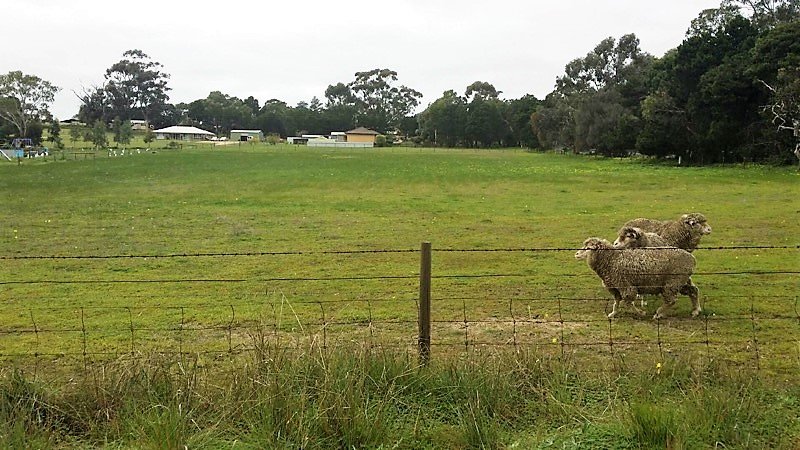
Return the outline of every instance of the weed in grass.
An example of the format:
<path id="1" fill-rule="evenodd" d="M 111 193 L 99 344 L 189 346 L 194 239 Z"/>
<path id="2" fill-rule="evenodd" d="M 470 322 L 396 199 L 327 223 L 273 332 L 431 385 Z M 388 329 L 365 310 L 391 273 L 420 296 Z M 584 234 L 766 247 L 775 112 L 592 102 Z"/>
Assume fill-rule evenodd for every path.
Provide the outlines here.
<path id="1" fill-rule="evenodd" d="M 675 414 L 675 409 L 667 405 L 658 405 L 650 403 L 635 403 L 630 405 L 629 414 L 630 432 L 634 441 L 640 448 L 649 449 L 679 449 L 684 448 L 684 444 L 679 433 L 678 424 Z"/>
<path id="2" fill-rule="evenodd" d="M 20 371 L 15 369 L 6 375 L 0 387 L 0 442 L 4 448 L 15 449 L 40 448 L 45 449 L 54 447 L 56 430 L 60 429 L 59 419 L 52 404 L 48 402 L 42 389 L 26 379 Z"/>

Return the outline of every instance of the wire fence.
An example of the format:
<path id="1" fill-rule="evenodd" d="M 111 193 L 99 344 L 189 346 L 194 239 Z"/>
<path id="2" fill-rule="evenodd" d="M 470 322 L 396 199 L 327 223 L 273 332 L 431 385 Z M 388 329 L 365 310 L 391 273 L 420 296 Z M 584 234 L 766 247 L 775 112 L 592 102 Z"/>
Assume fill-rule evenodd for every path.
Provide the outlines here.
<path id="1" fill-rule="evenodd" d="M 98 276 L 96 271 L 27 278 L 6 269 L 6 278 L 1 280 L 0 358 L 10 363 L 32 363 L 38 368 L 63 366 L 75 361 L 84 367 L 120 358 L 138 358 L 155 353 L 171 358 L 206 357 L 212 362 L 220 358 L 248 356 L 263 350 L 265 345 L 298 352 L 311 347 L 326 349 L 355 345 L 376 349 L 392 349 L 419 355 L 423 362 L 443 354 L 467 354 L 499 350 L 536 351 L 545 356 L 579 361 L 588 368 L 650 367 L 688 356 L 698 360 L 722 362 L 763 373 L 795 378 L 800 371 L 800 323 L 798 246 L 739 246 L 700 248 L 696 252 L 737 252 L 741 251 L 782 252 L 784 264 L 743 269 L 731 267 L 694 273 L 702 290 L 702 314 L 693 318 L 681 307 L 674 309 L 666 319 L 643 319 L 629 313 L 614 319 L 606 317 L 613 299 L 598 283 L 575 278 L 596 276 L 582 264 L 581 269 L 560 273 L 543 273 L 532 270 L 492 272 L 492 258 L 499 254 L 534 255 L 578 250 L 565 248 L 435 249 L 435 254 L 471 254 L 485 262 L 473 272 L 431 269 L 430 258 L 426 266 L 424 249 L 170 254 L 146 255 L 0 255 L 6 267 L 13 263 L 38 264 L 58 260 L 104 260 L 310 256 L 325 258 L 344 255 L 421 256 L 420 269 L 391 274 L 342 274 L 337 267 L 323 267 L 325 274 L 299 274 L 288 276 L 195 277 L 191 276 L 127 277 Z M 313 287 L 332 283 L 337 284 L 337 290 Z M 541 283 L 542 278 L 558 280 L 554 283 Z M 744 283 L 730 281 L 745 277 Z"/>

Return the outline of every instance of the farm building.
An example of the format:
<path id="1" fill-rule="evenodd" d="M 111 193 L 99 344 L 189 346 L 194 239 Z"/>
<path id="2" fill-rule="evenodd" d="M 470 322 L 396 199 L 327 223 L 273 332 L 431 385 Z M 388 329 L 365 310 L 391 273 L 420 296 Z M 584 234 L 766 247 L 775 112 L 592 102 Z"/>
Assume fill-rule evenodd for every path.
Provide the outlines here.
<path id="1" fill-rule="evenodd" d="M 157 130 L 154 130 L 157 139 L 184 140 L 207 140 L 215 136 L 213 133 L 191 126 L 172 126 Z"/>
<path id="2" fill-rule="evenodd" d="M 129 121 L 131 125 L 131 129 L 134 130 L 147 130 L 149 127 L 148 122 L 144 120 L 139 120 L 133 119 Z"/>
<path id="3" fill-rule="evenodd" d="M 264 141 L 264 136 L 262 130 L 231 130 L 230 135 L 230 141 Z"/>
<path id="4" fill-rule="evenodd" d="M 365 143 L 374 145 L 376 137 L 380 134 L 378 132 L 362 127 L 358 127 L 358 128 L 345 132 L 346 136 L 346 141 L 349 143 Z"/>
<path id="5" fill-rule="evenodd" d="M 311 147 L 321 147 L 330 146 L 336 143 L 336 141 L 327 138 L 323 136 L 319 136 L 321 137 L 317 137 L 309 139 L 306 144 Z"/>
<path id="6" fill-rule="evenodd" d="M 304 134 L 300 136 L 291 136 L 287 137 L 287 143 L 291 144 L 300 145 L 306 145 L 309 140 L 319 138 L 324 136 L 316 134 Z"/>
<path id="7" fill-rule="evenodd" d="M 86 124 L 78 119 L 79 118 L 72 118 L 63 120 L 59 122 L 61 126 L 85 126 Z"/>

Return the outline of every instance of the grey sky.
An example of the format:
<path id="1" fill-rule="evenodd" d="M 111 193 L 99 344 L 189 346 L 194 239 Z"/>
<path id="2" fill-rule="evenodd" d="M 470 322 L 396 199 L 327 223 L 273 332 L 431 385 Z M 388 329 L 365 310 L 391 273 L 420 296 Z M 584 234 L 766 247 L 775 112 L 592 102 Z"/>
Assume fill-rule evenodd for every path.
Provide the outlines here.
<path id="1" fill-rule="evenodd" d="M 327 85 L 353 81 L 354 72 L 386 67 L 398 71 L 399 83 L 423 92 L 422 109 L 449 88 L 463 94 L 465 87 L 477 80 L 490 82 L 509 99 L 529 93 L 541 98 L 552 90 L 556 79 L 570 60 L 584 55 L 605 37 L 636 33 L 644 51 L 659 56 L 680 44 L 691 20 L 704 9 L 718 6 L 720 0 L 688 0 L 656 1 L 630 0 L 479 1 L 399 0 L 389 2 L 352 0 L 228 1 L 197 0 L 191 2 L 140 0 L 130 2 L 83 0 L 12 0 L 2 7 L 6 32 L 17 35 L 0 47 L 0 74 L 15 69 L 44 78 L 62 88 L 50 110 L 62 120 L 76 114 L 80 103 L 72 92 L 102 83 L 104 72 L 129 49 L 141 49 L 170 73 L 170 103 L 187 102 L 206 97 L 212 89 L 242 98 L 252 95 L 261 102 L 275 97 L 292 105 L 316 96 L 323 100 Z"/>

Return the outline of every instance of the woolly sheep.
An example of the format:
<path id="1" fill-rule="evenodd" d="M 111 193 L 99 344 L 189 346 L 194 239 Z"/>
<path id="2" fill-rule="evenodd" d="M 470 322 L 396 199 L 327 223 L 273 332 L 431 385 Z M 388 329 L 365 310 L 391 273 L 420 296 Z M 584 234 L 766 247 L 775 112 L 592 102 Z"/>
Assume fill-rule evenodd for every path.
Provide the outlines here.
<path id="1" fill-rule="evenodd" d="M 679 220 L 671 220 L 663 221 L 641 218 L 634 219 L 624 224 L 624 227 L 633 227 L 638 228 L 643 231 L 658 234 L 671 246 L 677 247 L 685 250 L 691 252 L 697 247 L 703 235 L 710 234 L 712 230 L 710 225 L 708 225 L 706 217 L 700 213 L 683 214 Z"/>
<path id="2" fill-rule="evenodd" d="M 610 242 L 601 238 L 592 237 L 585 240 L 582 248 L 575 253 L 575 259 L 586 259 L 588 265 L 601 279 L 605 288 L 614 296 L 614 303 L 609 318 L 613 318 L 617 313 L 617 306 L 620 301 L 626 301 L 640 316 L 645 314 L 633 303 L 638 294 L 662 295 L 664 302 L 654 315 L 654 319 L 664 318 L 667 310 L 673 306 L 679 293 L 689 296 L 693 307 L 692 316 L 697 316 L 701 311 L 698 288 L 692 283 L 691 278 L 696 262 L 694 256 L 684 250 L 676 248 L 650 249 L 624 249 L 614 248 Z"/>
<path id="3" fill-rule="evenodd" d="M 642 231 L 640 228 L 629 226 L 624 226 L 619 230 L 617 239 L 613 243 L 613 247 L 624 248 L 660 247 L 673 247 L 668 241 L 655 233 Z"/>
<path id="4" fill-rule="evenodd" d="M 663 238 L 657 234 L 649 232 L 645 232 L 638 228 L 626 226 L 621 228 L 616 239 L 612 245 L 616 248 L 645 248 L 650 247 L 654 248 L 673 247 Z M 640 295 L 641 306 L 645 307 L 646 301 Z M 689 295 L 688 292 L 681 291 L 682 294 Z"/>

